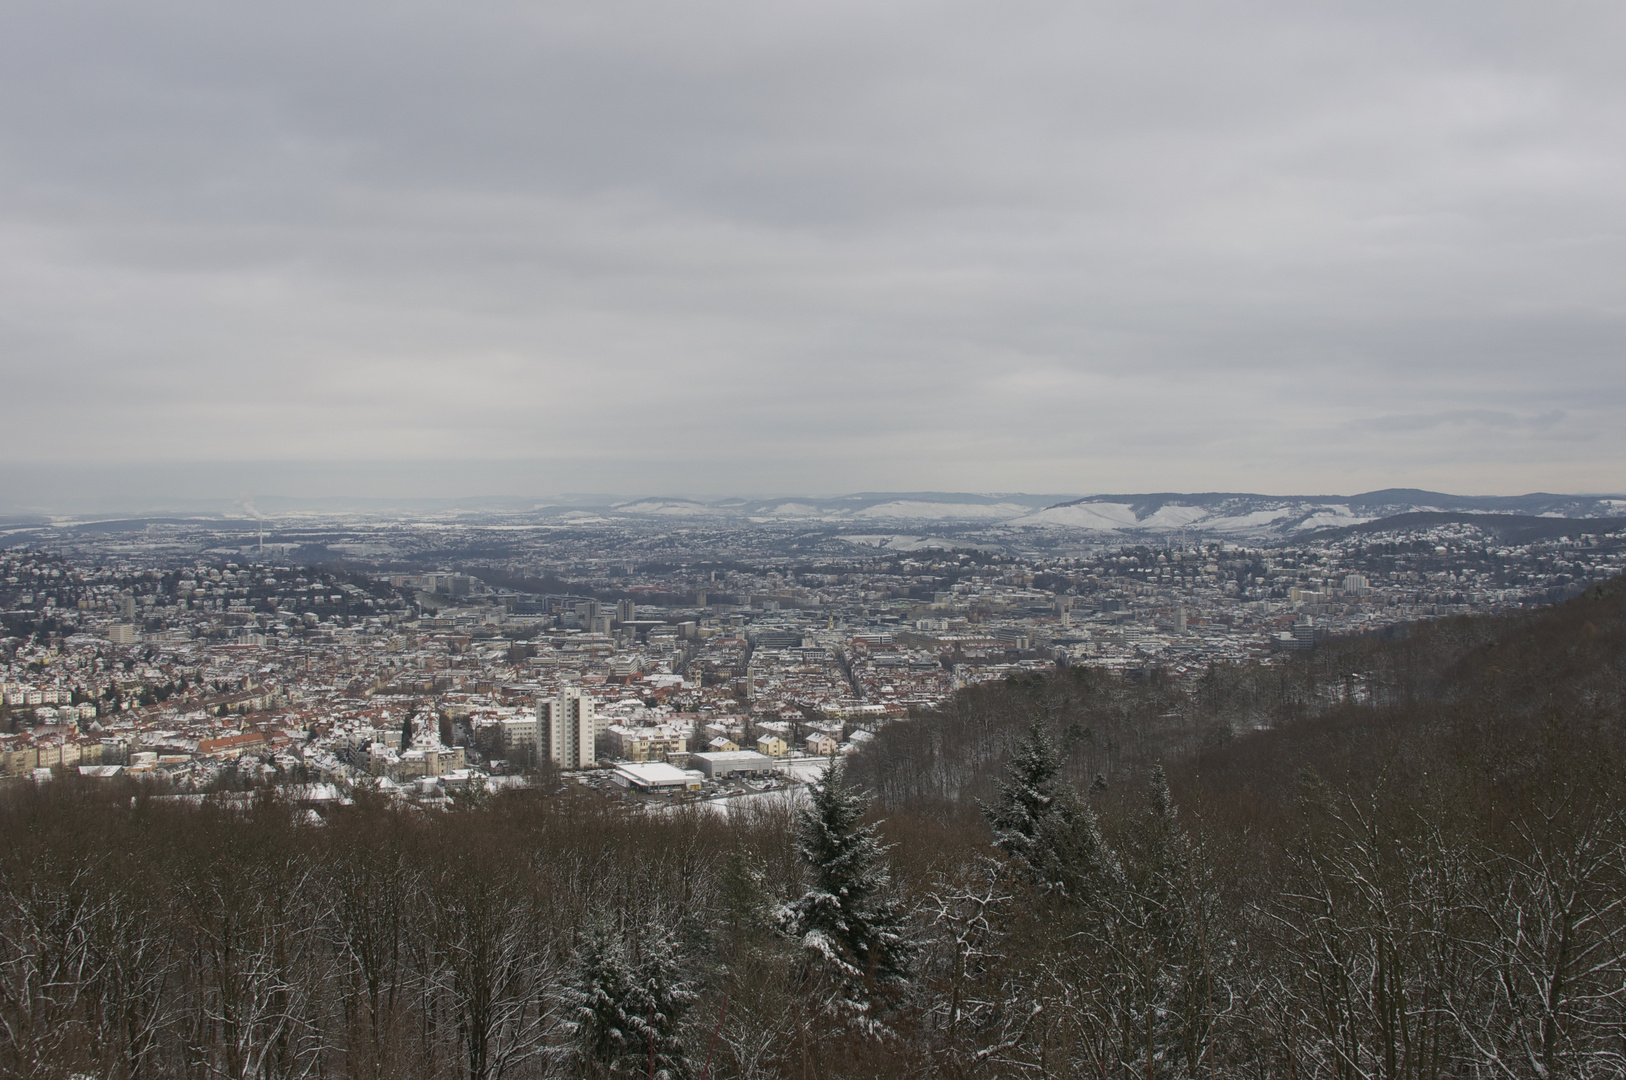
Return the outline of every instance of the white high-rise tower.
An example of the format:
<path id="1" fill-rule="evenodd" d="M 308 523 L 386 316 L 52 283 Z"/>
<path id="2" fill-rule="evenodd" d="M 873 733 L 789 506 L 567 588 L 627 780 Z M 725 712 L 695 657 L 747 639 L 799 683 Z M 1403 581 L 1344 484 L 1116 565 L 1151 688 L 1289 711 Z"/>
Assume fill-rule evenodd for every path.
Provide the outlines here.
<path id="1" fill-rule="evenodd" d="M 593 767 L 596 763 L 596 742 L 599 731 L 592 698 L 577 689 L 565 689 L 554 698 L 539 701 L 537 707 L 537 738 L 540 750 L 559 768 L 569 770 Z"/>

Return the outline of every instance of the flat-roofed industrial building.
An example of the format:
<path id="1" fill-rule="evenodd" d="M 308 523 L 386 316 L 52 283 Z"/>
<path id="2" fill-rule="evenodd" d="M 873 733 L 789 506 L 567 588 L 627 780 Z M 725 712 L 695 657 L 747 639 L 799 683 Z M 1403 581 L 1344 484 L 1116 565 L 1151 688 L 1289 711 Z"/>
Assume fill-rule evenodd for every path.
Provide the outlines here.
<path id="1" fill-rule="evenodd" d="M 773 772 L 778 764 L 774 758 L 752 751 L 733 751 L 690 754 L 690 764 L 711 779 L 718 779 L 733 774 L 765 774 Z"/>
<path id="2" fill-rule="evenodd" d="M 647 790 L 698 788 L 701 784 L 701 777 L 697 774 L 663 762 L 625 762 L 616 764 L 611 777 L 621 786 Z"/>

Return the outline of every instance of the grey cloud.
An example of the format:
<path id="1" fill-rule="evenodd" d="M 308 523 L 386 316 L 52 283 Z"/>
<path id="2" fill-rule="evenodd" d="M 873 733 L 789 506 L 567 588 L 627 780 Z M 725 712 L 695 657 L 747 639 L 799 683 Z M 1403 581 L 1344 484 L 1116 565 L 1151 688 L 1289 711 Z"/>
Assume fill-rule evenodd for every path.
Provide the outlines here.
<path id="1" fill-rule="evenodd" d="M 1427 431 L 1447 426 L 1471 425 L 1506 430 L 1547 430 L 1562 422 L 1567 414 L 1560 409 L 1533 416 L 1521 416 L 1512 412 L 1487 409 L 1472 409 L 1430 413 L 1392 415 L 1375 417 L 1356 422 L 1354 426 L 1382 432 L 1414 432 Z"/>
<path id="2" fill-rule="evenodd" d="M 150 461 L 185 483 L 227 484 L 233 461 L 267 489 L 261 463 L 287 461 L 289 484 L 316 482 L 301 463 L 356 461 L 352 483 L 382 485 L 390 462 L 455 494 L 491 476 L 537 489 L 706 490 L 1271 488 L 1604 489 L 1626 487 L 1626 334 L 1617 300 L 1626 286 L 1626 81 L 1612 52 L 1626 18 L 1614 5 L 928 4 L 289 4 L 261 7 L 161 0 L 137 6 L 71 2 L 9 4 L 0 15 L 0 375 L 9 391 L 0 463 Z"/>

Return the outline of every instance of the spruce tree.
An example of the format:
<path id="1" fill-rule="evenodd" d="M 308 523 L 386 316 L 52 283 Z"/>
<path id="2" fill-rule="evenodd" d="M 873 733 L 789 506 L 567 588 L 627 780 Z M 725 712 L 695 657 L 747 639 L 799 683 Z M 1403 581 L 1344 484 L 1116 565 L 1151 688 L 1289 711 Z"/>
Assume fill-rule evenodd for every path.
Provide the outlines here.
<path id="1" fill-rule="evenodd" d="M 1040 888 L 1079 901 L 1101 877 L 1115 878 L 1119 872 L 1090 807 L 1059 779 L 1061 759 L 1043 720 L 1035 720 L 1027 736 L 1018 742 L 1007 765 L 997 801 L 980 807 L 994 834 L 994 845 L 1011 859 L 1021 873 Z"/>
<path id="2" fill-rule="evenodd" d="M 631 978 L 622 940 L 611 929 L 606 919 L 594 921 L 583 935 L 578 952 L 576 974 L 569 996 L 575 1045 L 578 1052 L 586 1061 L 609 1067 L 627 1051 L 632 1039 L 631 1023 L 624 1010 Z"/>
<path id="3" fill-rule="evenodd" d="M 1061 761 L 1044 721 L 1035 720 L 1027 736 L 1018 742 L 1006 767 L 1006 779 L 999 784 L 999 800 L 992 806 L 982 805 L 981 810 L 994 832 L 994 845 L 1009 857 L 1033 864 L 1036 844 L 1050 817 L 1058 811 L 1058 777 Z"/>
<path id="4" fill-rule="evenodd" d="M 1190 837 L 1179 824 L 1163 768 L 1159 765 L 1151 771 L 1146 808 L 1129 829 L 1124 854 L 1127 901 L 1122 910 L 1129 952 L 1136 960 L 1139 1025 L 1149 1043 L 1142 1054 L 1171 1061 L 1182 1057 L 1193 1074 L 1204 1055 L 1214 1012 L 1211 958 L 1221 946 L 1207 939 L 1206 902 L 1212 899 Z"/>
<path id="5" fill-rule="evenodd" d="M 650 932 L 638 939 L 615 928 L 608 918 L 600 917 L 585 932 L 578 952 L 576 976 L 568 992 L 575 1049 L 585 1067 L 606 1075 L 647 1075 L 652 1062 L 655 1076 L 669 1078 L 684 1075 L 687 1064 L 676 1030 L 681 1017 L 698 997 L 680 976 L 676 951 L 669 937 Z"/>
<path id="6" fill-rule="evenodd" d="M 812 889 L 780 911 L 781 927 L 800 940 L 806 959 L 840 983 L 840 1002 L 874 1031 L 883 998 L 907 984 L 911 947 L 901 938 L 902 912 L 888 896 L 890 877 L 884 857 L 888 848 L 877 838 L 877 823 L 861 824 L 870 800 L 845 784 L 842 764 L 833 760 L 800 818 L 800 851 L 812 877 Z"/>
<path id="7" fill-rule="evenodd" d="M 632 1058 L 640 1067 L 634 1070 L 642 1074 L 649 1063 L 653 1064 L 656 1076 L 670 1078 L 684 1076 L 688 1065 L 683 1045 L 676 1032 L 682 1017 L 699 997 L 681 975 L 677 945 L 668 933 L 647 933 L 642 937 L 627 1009 L 638 1026 L 642 1052 Z"/>
<path id="8" fill-rule="evenodd" d="M 1130 831 L 1127 868 L 1149 925 L 1161 940 L 1175 942 L 1186 932 L 1185 888 L 1190 879 L 1192 856 L 1190 839 L 1180 826 L 1162 765 L 1155 765 L 1149 778 L 1146 809 Z"/>

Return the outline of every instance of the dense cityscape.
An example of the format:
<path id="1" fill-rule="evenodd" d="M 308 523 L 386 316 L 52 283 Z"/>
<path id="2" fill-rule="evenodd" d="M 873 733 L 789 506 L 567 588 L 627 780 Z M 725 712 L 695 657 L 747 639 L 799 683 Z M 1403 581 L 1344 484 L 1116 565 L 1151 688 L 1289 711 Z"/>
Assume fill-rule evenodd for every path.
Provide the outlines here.
<path id="1" fill-rule="evenodd" d="M 630 799 L 715 798 L 815 779 L 826 762 L 970 685 L 1073 666 L 1195 679 L 1213 663 L 1270 664 L 1333 636 L 1374 634 L 1402 623 L 1552 604 L 1626 569 L 1626 538 L 1617 519 L 1412 514 L 1290 536 L 1221 539 L 1176 529 L 1114 535 L 1097 531 L 959 527 L 936 536 L 697 520 L 579 520 L 183 519 L 16 526 L 0 551 L 1 774 L 43 780 L 66 768 L 90 776 L 141 775 L 183 794 L 270 784 L 292 786 L 312 802 L 344 799 L 358 783 L 434 805 L 470 789 L 529 783 L 541 770 L 562 769 L 603 788 L 618 783 Z"/>

